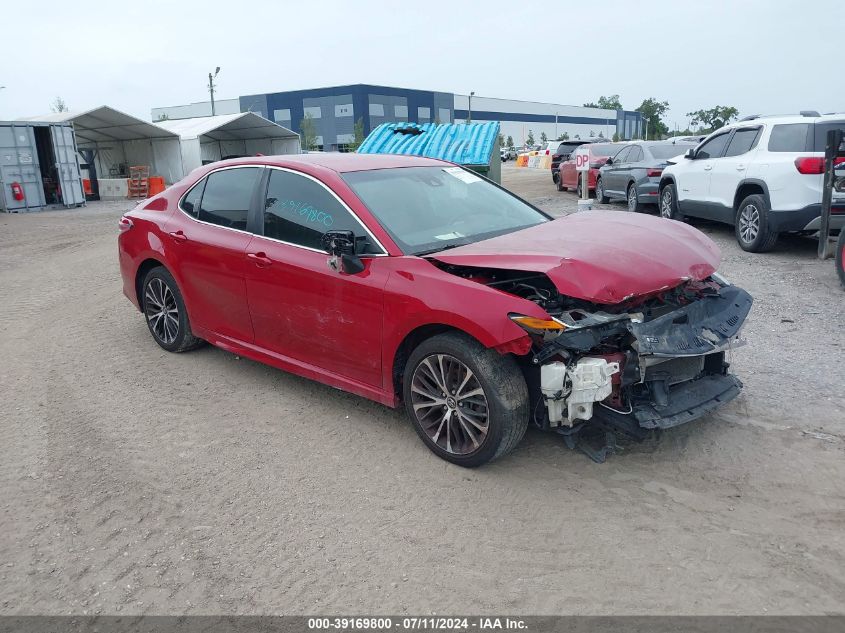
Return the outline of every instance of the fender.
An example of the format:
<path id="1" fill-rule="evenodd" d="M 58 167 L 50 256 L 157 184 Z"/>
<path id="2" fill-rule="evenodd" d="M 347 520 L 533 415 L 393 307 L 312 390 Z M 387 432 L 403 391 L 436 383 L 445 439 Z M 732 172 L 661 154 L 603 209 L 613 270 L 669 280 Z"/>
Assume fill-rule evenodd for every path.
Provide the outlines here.
<path id="1" fill-rule="evenodd" d="M 738 183 L 735 193 L 733 207 L 735 211 L 742 201 L 739 196 L 740 190 L 746 185 L 752 185 L 759 186 L 763 191 L 766 198 L 771 205 L 771 199 L 766 182 L 757 178 L 745 178 Z"/>
<path id="2" fill-rule="evenodd" d="M 525 354 L 530 350 L 530 339 L 524 330 L 510 320 L 507 315 L 514 312 L 543 319 L 551 318 L 544 310 L 531 301 L 446 272 L 425 259 L 414 257 L 390 258 L 397 267 L 391 273 L 385 286 L 382 361 L 384 390 L 391 394 L 393 389 L 392 367 L 401 343 L 413 330 L 426 325 L 446 325 L 460 330 L 473 337 L 486 347 L 496 348 L 503 353 L 522 349 Z"/>

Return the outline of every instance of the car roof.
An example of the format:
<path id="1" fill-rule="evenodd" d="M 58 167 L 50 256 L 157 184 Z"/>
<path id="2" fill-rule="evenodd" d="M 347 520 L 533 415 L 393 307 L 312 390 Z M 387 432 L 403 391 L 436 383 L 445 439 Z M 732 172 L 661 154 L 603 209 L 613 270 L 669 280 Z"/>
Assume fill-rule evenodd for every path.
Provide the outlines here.
<path id="1" fill-rule="evenodd" d="M 314 153 L 270 156 L 247 157 L 223 160 L 213 163 L 214 168 L 231 165 L 248 164 L 259 164 L 291 168 L 311 166 L 324 168 L 340 173 L 381 169 L 424 166 L 440 166 L 453 164 L 446 161 L 415 156 L 390 154 L 370 154 L 323 152 Z"/>

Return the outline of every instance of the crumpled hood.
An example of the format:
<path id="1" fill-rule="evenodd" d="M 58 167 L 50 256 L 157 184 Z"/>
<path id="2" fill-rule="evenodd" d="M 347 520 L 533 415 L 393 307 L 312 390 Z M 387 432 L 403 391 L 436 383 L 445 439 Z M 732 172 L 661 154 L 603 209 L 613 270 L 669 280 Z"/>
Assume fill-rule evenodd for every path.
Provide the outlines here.
<path id="1" fill-rule="evenodd" d="M 545 273 L 563 295 L 603 304 L 615 304 L 633 296 L 646 295 L 677 286 L 684 281 L 704 279 L 716 270 L 720 259 L 720 252 L 715 243 L 695 228 L 680 222 L 637 213 L 593 211 L 574 214 L 512 233 L 430 255 L 434 259 L 447 264 Z"/>

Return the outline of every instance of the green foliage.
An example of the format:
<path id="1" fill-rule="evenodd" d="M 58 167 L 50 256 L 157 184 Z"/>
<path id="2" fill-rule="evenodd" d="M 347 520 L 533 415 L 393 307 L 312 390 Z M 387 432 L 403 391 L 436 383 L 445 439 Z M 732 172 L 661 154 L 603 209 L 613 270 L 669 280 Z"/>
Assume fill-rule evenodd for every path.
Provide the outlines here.
<path id="1" fill-rule="evenodd" d="M 570 139 L 569 134 L 566 132 L 565 132 L 560 135 L 559 136 L 556 140 L 561 141 L 565 141 Z"/>
<path id="2" fill-rule="evenodd" d="M 619 142 L 620 138 L 618 133 L 614 133 L 612 139 L 613 142 Z"/>
<path id="3" fill-rule="evenodd" d="M 599 131 L 598 138 L 605 138 L 604 135 L 603 131 Z"/>
<path id="4" fill-rule="evenodd" d="M 316 136 L 316 126 L 310 113 L 306 113 L 305 116 L 300 123 L 301 144 L 303 149 L 307 151 L 312 151 L 317 149 Z"/>
<path id="5" fill-rule="evenodd" d="M 498 135 L 498 141 L 500 148 L 503 147 L 505 147 L 505 142 L 503 134 L 500 132 Z"/>
<path id="6" fill-rule="evenodd" d="M 662 122 L 662 116 L 669 110 L 669 103 L 666 101 L 658 101 L 652 97 L 644 100 L 636 110 L 642 114 L 644 121 L 644 131 L 650 139 L 656 139 L 661 138 L 668 134 L 668 127 Z"/>
<path id="7" fill-rule="evenodd" d="M 590 102 L 584 104 L 584 107 L 589 107 L 605 109 L 621 110 L 623 107 L 620 101 L 618 93 L 608 97 L 600 96 L 597 103 Z"/>
<path id="8" fill-rule="evenodd" d="M 725 126 L 738 116 L 738 112 L 737 108 L 730 106 L 716 106 L 709 109 L 702 109 L 687 113 L 690 118 L 690 125 L 693 126 L 703 125 L 707 132 L 713 131 Z"/>
<path id="9" fill-rule="evenodd" d="M 541 142 L 541 143 L 545 144 L 548 140 L 548 138 L 545 132 L 541 132 L 540 138 Z"/>
<path id="10" fill-rule="evenodd" d="M 532 146 L 536 143 L 535 142 L 533 134 L 533 130 L 529 130 L 528 135 L 526 139 L 526 143 L 528 146 Z"/>
<path id="11" fill-rule="evenodd" d="M 362 143 L 364 139 L 364 125 L 363 118 L 358 118 L 354 125 L 354 138 L 353 142 L 348 144 L 349 151 L 356 151 Z"/>
<path id="12" fill-rule="evenodd" d="M 514 142 L 512 136 L 510 135 L 508 135 L 507 140 L 507 147 L 512 147 L 514 146 Z"/>

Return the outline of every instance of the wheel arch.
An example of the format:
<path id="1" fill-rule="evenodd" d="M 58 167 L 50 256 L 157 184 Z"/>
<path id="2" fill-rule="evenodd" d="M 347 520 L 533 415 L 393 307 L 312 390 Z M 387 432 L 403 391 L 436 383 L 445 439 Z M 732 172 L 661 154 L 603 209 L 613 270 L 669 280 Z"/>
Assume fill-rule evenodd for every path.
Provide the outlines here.
<path id="1" fill-rule="evenodd" d="M 677 187 L 676 182 L 674 177 L 670 175 L 666 176 L 662 176 L 662 177 L 659 183 L 658 190 L 659 194 L 662 194 L 663 189 L 670 184 L 675 185 L 677 192 Z"/>
<path id="2" fill-rule="evenodd" d="M 733 207 L 734 212 L 738 211 L 740 203 L 748 196 L 757 194 L 762 195 L 766 198 L 766 201 L 770 203 L 768 187 L 764 181 L 757 179 L 743 179 L 738 185 L 734 196 Z"/>
<path id="3" fill-rule="evenodd" d="M 138 304 L 140 309 L 143 310 L 142 290 L 143 291 L 142 285 L 144 280 L 149 271 L 157 267 L 163 267 L 167 269 L 166 265 L 158 259 L 152 258 L 147 258 L 141 262 L 136 271 L 135 280 L 135 291 Z"/>
<path id="4" fill-rule="evenodd" d="M 408 332 L 400 342 L 393 355 L 391 374 L 393 392 L 398 402 L 402 400 L 402 382 L 407 362 L 414 349 L 424 341 L 440 334 L 451 332 L 459 333 L 469 337 L 483 345 L 484 343 L 467 331 L 456 326 L 444 323 L 428 323 L 417 327 Z"/>

